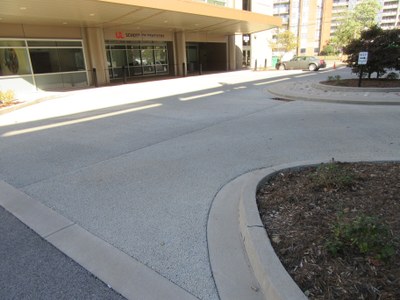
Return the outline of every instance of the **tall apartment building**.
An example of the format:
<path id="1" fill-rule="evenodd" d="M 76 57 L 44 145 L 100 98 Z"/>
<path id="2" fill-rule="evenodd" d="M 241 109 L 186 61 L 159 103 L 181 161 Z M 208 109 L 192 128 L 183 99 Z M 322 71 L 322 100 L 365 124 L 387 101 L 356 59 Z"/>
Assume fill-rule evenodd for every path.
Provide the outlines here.
<path id="1" fill-rule="evenodd" d="M 379 21 L 380 25 L 383 29 L 387 29 L 400 28 L 400 5 L 399 0 L 381 0 L 382 8 Z"/>
<path id="2" fill-rule="evenodd" d="M 318 55 L 334 33 L 340 21 L 343 12 L 348 9 L 353 9 L 360 0 L 273 0 L 273 15 L 282 18 L 283 27 L 279 30 L 289 30 L 294 33 L 298 40 L 298 47 L 294 52 L 298 55 Z M 377 17 L 378 24 L 384 29 L 400 28 L 400 0 L 380 0 L 381 10 Z"/>
<path id="3" fill-rule="evenodd" d="M 330 34 L 330 28 L 329 24 L 332 16 L 332 0 L 274 0 L 273 15 L 282 18 L 283 30 L 291 30 L 297 38 L 298 47 L 295 51 L 297 55 L 314 55 L 319 53 L 329 38 Z"/>

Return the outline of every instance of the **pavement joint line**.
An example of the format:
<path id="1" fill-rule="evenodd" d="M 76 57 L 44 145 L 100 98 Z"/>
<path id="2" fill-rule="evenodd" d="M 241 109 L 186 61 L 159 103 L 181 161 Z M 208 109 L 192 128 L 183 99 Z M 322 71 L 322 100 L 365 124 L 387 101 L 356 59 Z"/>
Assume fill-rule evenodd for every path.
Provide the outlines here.
<path id="1" fill-rule="evenodd" d="M 0 197 L 0 205 L 34 231 L 45 240 L 50 243 L 119 293 L 128 299 L 172 299 L 193 300 L 198 298 L 192 294 L 141 262 L 84 229 L 77 224 L 70 221 L 68 225 L 58 226 L 57 219 L 68 223 L 69 220 L 55 211 L 8 184 L 0 180 L 0 194 L 5 197 Z M 47 235 L 36 222 L 44 223 L 44 227 L 57 227 Z M 35 215 L 34 220 L 27 214 Z"/>
<path id="2" fill-rule="evenodd" d="M 47 240 L 48 240 L 48 238 L 64 230 L 69 228 L 70 227 L 75 225 L 77 223 L 74 223 L 70 224 L 53 232 L 47 235 L 43 235 L 42 237 Z"/>

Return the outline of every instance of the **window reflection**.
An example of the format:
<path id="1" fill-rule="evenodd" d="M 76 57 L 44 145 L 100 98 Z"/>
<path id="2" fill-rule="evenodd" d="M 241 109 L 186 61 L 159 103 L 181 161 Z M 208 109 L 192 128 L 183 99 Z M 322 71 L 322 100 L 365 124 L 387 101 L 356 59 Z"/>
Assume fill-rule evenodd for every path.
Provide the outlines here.
<path id="1" fill-rule="evenodd" d="M 7 40 L 0 40 L 0 74 L 3 78 L 0 80 L 16 80 L 22 79 L 31 82 L 35 82 L 37 87 L 42 88 L 60 88 L 80 86 L 84 86 L 88 84 L 82 41 L 76 40 Z M 18 79 L 13 79 L 13 76 L 18 76 Z"/>
<path id="2" fill-rule="evenodd" d="M 27 50 L 22 48 L 0 48 L 0 76 L 4 76 L 21 75 L 31 74 L 31 70 L 28 57 Z"/>
<path id="3" fill-rule="evenodd" d="M 120 79 L 125 76 L 129 77 L 155 74 L 168 74 L 168 55 L 166 43 L 158 43 L 156 44 L 148 43 L 143 44 L 139 42 L 119 41 L 106 41 L 106 49 L 110 78 L 113 79 Z"/>

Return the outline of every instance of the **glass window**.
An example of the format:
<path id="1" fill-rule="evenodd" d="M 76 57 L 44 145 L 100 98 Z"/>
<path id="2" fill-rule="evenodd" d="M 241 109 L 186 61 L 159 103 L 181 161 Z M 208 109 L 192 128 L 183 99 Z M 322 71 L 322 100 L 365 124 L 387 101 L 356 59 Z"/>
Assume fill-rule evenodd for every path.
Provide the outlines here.
<path id="1" fill-rule="evenodd" d="M 154 58 L 153 51 L 153 47 L 149 46 L 147 46 L 142 48 L 142 64 L 145 65 L 154 65 Z"/>
<path id="2" fill-rule="evenodd" d="M 22 75 L 27 74 L 31 74 L 31 70 L 27 52 L 26 48 L 3 48 L 5 49 L 0 48 L 0 76 Z"/>
<path id="3" fill-rule="evenodd" d="M 111 47 L 109 48 L 114 49 L 124 49 L 122 50 L 126 49 L 126 46 L 125 45 L 111 45 Z"/>
<path id="4" fill-rule="evenodd" d="M 154 53 L 155 58 L 155 62 L 161 64 L 167 64 L 167 53 L 166 49 L 162 49 L 164 50 L 155 50 Z"/>
<path id="5" fill-rule="evenodd" d="M 12 77 L 1 80 L 12 80 L 12 84 L 19 82 L 22 77 L 25 82 L 30 82 L 40 88 L 55 88 L 83 86 L 87 86 L 88 82 L 82 44 L 79 40 L 72 41 L 66 40 L 0 40 L 0 76 L 5 76 L 20 75 L 16 79 Z M 32 75 L 33 76 L 25 76 L 23 75 Z"/>
<path id="6" fill-rule="evenodd" d="M 169 68 L 168 63 L 168 51 L 165 43 L 154 43 L 149 42 L 143 43 L 136 41 L 125 41 L 124 44 L 119 44 L 119 41 L 106 41 L 106 49 L 110 78 L 115 79 L 122 78 L 124 72 L 128 77 L 139 76 L 149 74 L 163 74 L 168 73 Z"/>
<path id="7" fill-rule="evenodd" d="M 83 53 L 82 49 L 58 49 L 59 58 L 60 62 L 60 68 L 61 72 L 63 72 L 80 71 L 85 70 L 85 66 Z"/>
<path id="8" fill-rule="evenodd" d="M 140 66 L 142 65 L 141 56 L 141 51 L 138 49 L 132 49 L 128 51 L 128 62 L 129 66 Z"/>
<path id="9" fill-rule="evenodd" d="M 0 47 L 25 47 L 25 42 L 21 40 L 0 40 Z"/>
<path id="10" fill-rule="evenodd" d="M 38 49 L 34 48 L 29 50 L 34 73 L 38 74 L 60 72 L 67 72 L 80 71 L 85 70 L 85 65 L 84 61 L 83 50 L 79 48 L 77 49 L 52 49 L 54 48 L 46 49 Z"/>
<path id="11" fill-rule="evenodd" d="M 111 50 L 112 66 L 113 67 L 122 67 L 127 65 L 126 55 L 126 51 L 124 50 Z"/>
<path id="12" fill-rule="evenodd" d="M 80 41 L 58 41 L 40 40 L 31 40 L 26 43 L 28 43 L 28 47 L 82 47 L 82 45 Z"/>
<path id="13" fill-rule="evenodd" d="M 28 47 L 47 47 L 51 46 L 53 47 L 57 46 L 56 41 L 39 41 L 33 40 L 35 41 L 28 41 Z"/>
<path id="14" fill-rule="evenodd" d="M 33 69 L 34 73 L 38 74 L 47 73 L 60 72 L 60 65 L 58 53 L 57 49 L 30 49 L 29 51 L 31 59 Z"/>
<path id="15" fill-rule="evenodd" d="M 57 46 L 60 47 L 82 47 L 82 43 L 79 41 L 57 41 Z"/>

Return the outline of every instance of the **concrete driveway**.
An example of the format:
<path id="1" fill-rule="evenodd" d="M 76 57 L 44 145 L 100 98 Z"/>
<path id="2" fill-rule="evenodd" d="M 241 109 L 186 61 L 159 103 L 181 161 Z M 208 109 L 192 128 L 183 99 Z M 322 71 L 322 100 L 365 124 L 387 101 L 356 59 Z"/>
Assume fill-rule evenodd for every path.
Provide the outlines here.
<path id="1" fill-rule="evenodd" d="M 272 100 L 273 96 L 267 92 L 267 87 L 286 78 L 300 79 L 310 73 L 313 80 L 322 80 L 335 73 L 313 73 L 298 71 L 281 71 L 261 72 L 243 71 L 201 76 L 84 90 L 0 116 L 0 179 L 60 214 L 159 274 L 198 299 L 219 299 L 211 272 L 208 254 L 206 230 L 209 211 L 214 197 L 221 187 L 234 178 L 250 170 L 297 161 L 314 160 L 367 160 L 398 159 L 400 152 L 400 107 L 346 105 L 296 101 L 286 102 Z"/>

